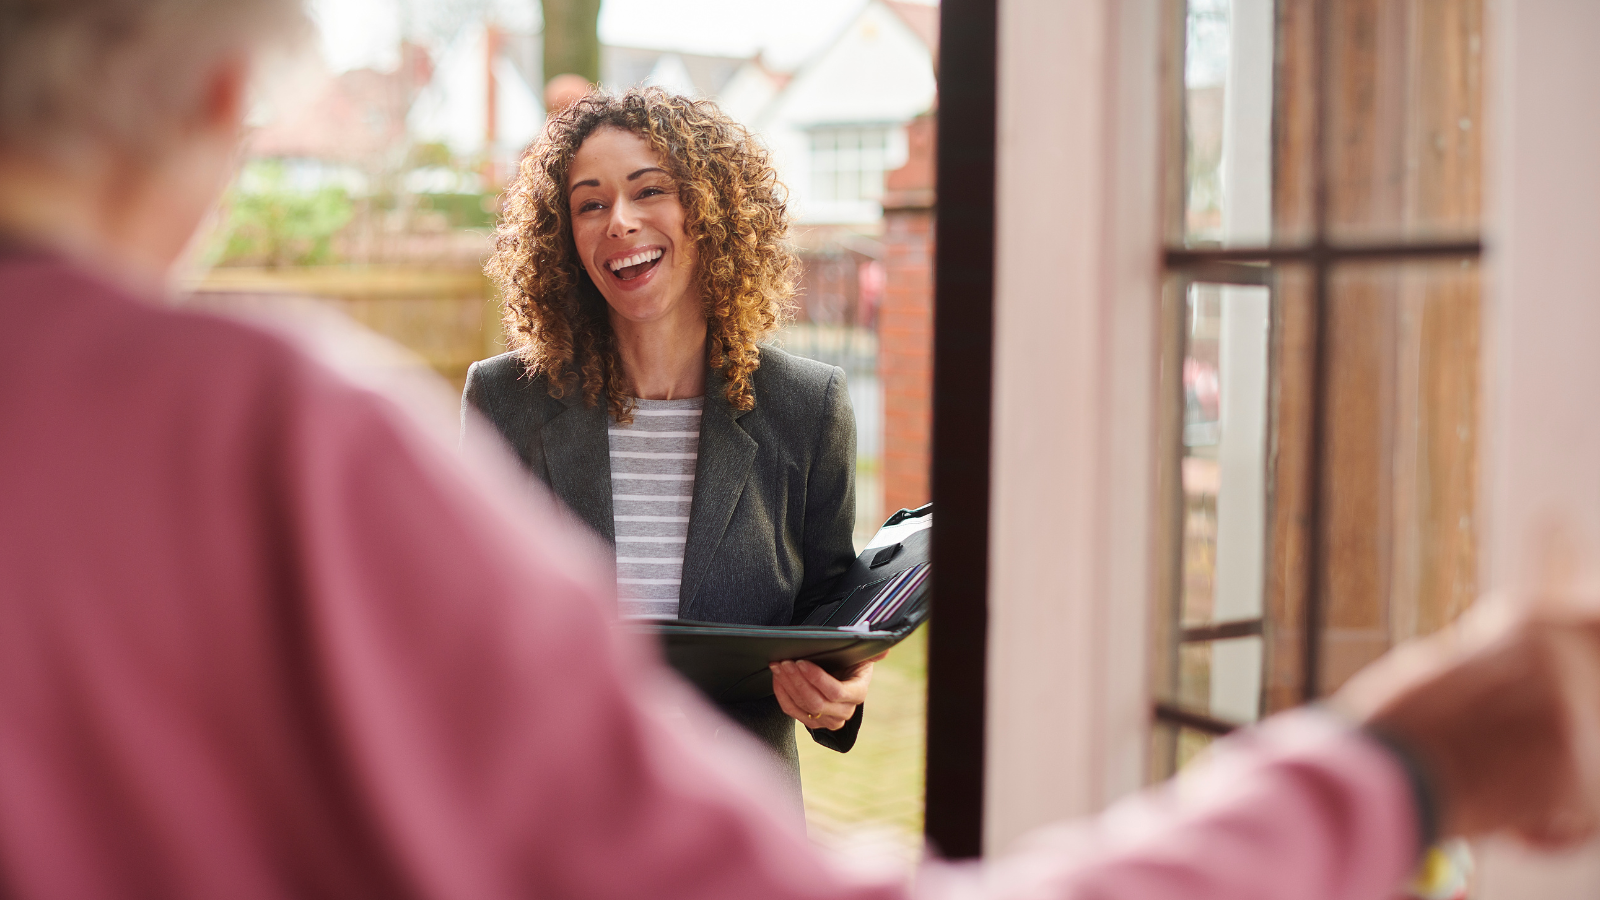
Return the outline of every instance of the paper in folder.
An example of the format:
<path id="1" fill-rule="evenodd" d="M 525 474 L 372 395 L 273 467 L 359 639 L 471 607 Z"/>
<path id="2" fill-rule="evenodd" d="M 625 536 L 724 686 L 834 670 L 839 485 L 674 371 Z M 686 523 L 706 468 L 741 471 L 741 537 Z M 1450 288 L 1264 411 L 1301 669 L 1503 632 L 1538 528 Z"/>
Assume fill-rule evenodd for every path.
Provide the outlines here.
<path id="1" fill-rule="evenodd" d="M 903 510 L 890 517 L 848 570 L 838 580 L 826 599 L 798 626 L 750 626 L 677 620 L 635 620 L 629 624 L 658 636 L 668 662 L 715 701 L 732 702 L 759 698 L 773 694 L 769 662 L 805 658 L 836 674 L 881 653 L 910 635 L 928 616 L 931 503 L 915 510 Z"/>

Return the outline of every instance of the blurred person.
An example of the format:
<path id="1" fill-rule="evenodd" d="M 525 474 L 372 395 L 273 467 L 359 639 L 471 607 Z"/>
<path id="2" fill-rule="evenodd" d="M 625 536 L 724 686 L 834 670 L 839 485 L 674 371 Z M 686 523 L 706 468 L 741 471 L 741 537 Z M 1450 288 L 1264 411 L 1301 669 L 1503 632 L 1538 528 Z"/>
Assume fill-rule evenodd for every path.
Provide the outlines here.
<path id="1" fill-rule="evenodd" d="M 529 470 L 614 547 L 621 615 L 765 626 L 800 623 L 853 561 L 855 423 L 842 370 L 768 346 L 793 296 L 798 262 L 789 246 L 789 219 L 781 187 L 764 147 L 712 104 L 645 87 L 620 94 L 590 93 L 552 119 L 506 192 L 497 248 L 487 267 L 504 293 L 513 350 L 470 367 L 462 407 L 487 416 Z M 809 662 L 785 662 L 774 668 L 774 696 L 720 707 L 774 750 L 799 802 L 800 774 L 793 719 L 824 747 L 847 752 L 859 733 L 872 662 L 835 676 Z"/>
<path id="2" fill-rule="evenodd" d="M 544 103 L 548 117 L 555 117 L 589 93 L 595 87 L 583 76 L 570 73 L 556 75 L 548 81 L 544 90 Z"/>
<path id="3" fill-rule="evenodd" d="M 170 272 L 235 159 L 253 54 L 304 24 L 293 0 L 0 0 L 0 625 L 0 890 L 9 898 L 527 897 L 789 898 L 1004 897 L 1374 900 L 1389 896 L 1431 836 L 1511 830 L 1544 843 L 1567 843 L 1594 830 L 1593 773 L 1573 748 L 1594 746 L 1600 616 L 1568 604 L 1485 606 L 1463 627 L 1402 649 L 1357 678 L 1328 711 L 1291 712 L 1221 742 L 1179 789 L 1157 788 L 1092 820 L 1043 832 L 1019 854 L 981 866 L 925 865 L 914 884 L 844 871 L 769 807 L 777 789 L 749 746 L 707 742 L 660 719 L 648 695 L 675 694 L 689 717 L 712 716 L 642 643 L 615 628 L 603 554 L 487 460 L 464 468 L 449 441 L 419 429 L 394 401 L 348 383 L 277 336 L 164 304 Z"/>

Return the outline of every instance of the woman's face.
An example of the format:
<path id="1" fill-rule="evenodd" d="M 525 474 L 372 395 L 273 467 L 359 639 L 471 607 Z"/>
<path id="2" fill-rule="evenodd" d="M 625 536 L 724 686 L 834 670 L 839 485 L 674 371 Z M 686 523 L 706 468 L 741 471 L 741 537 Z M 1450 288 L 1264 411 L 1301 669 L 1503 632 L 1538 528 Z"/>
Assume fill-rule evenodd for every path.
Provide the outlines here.
<path id="1" fill-rule="evenodd" d="M 695 283 L 696 251 L 685 229 L 685 214 L 677 195 L 677 185 L 664 169 L 658 155 L 643 137 L 617 128 L 601 128 L 586 138 L 571 161 L 568 186 L 573 234 L 578 257 L 611 308 L 613 317 L 640 324 L 686 317 L 704 318 Z"/>

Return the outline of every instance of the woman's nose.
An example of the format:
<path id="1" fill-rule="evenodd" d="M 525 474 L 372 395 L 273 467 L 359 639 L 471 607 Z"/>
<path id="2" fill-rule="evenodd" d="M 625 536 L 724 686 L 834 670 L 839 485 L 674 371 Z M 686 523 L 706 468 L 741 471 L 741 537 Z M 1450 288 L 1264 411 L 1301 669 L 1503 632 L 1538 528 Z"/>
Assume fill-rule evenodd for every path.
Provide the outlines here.
<path id="1" fill-rule="evenodd" d="M 625 200 L 612 205 L 612 213 L 608 225 L 608 236 L 613 238 L 624 237 L 639 230 L 638 221 L 631 204 Z"/>

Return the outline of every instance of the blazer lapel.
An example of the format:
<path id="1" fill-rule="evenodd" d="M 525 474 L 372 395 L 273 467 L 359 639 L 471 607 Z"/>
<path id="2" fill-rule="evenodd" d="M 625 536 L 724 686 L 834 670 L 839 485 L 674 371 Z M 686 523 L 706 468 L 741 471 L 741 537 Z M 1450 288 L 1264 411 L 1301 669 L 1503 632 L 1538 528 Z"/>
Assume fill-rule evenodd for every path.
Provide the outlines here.
<path id="1" fill-rule="evenodd" d="M 611 544 L 615 545 L 609 442 L 607 432 L 608 415 L 604 405 L 589 408 L 575 398 L 563 398 L 568 408 L 544 424 L 540 431 L 550 487 L 578 516 Z"/>
<path id="2" fill-rule="evenodd" d="M 730 407 L 725 396 L 726 381 L 720 372 L 714 369 L 708 373 L 696 469 L 695 484 L 680 589 L 680 618 L 692 618 L 696 595 L 715 556 L 753 467 L 758 445 L 736 421 L 745 413 Z"/>

